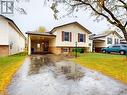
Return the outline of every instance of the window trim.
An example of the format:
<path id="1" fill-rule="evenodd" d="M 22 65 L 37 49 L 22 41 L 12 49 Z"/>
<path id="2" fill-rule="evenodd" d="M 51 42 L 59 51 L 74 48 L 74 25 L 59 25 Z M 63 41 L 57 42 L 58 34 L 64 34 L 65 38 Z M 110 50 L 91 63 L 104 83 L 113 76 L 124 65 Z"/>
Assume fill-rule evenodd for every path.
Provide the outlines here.
<path id="1" fill-rule="evenodd" d="M 62 31 L 62 41 L 64 41 L 71 42 L 72 40 L 72 32 L 70 32 Z M 67 36 L 69 37 L 68 40 L 65 40 L 65 33 L 66 33 L 70 34 Z"/>
<path id="2" fill-rule="evenodd" d="M 69 52 L 69 48 L 62 48 L 62 52 Z"/>
<path id="3" fill-rule="evenodd" d="M 107 44 L 113 44 L 112 43 L 113 43 L 113 39 L 111 37 L 107 37 Z M 111 39 L 111 43 L 109 42 L 109 39 Z"/>
<path id="4" fill-rule="evenodd" d="M 117 38 L 115 38 L 114 41 L 115 44 L 119 44 L 119 39 Z"/>
<path id="5" fill-rule="evenodd" d="M 80 33 L 78 33 L 78 42 L 86 42 L 86 34 Z M 81 41 L 81 37 L 80 39 L 81 35 L 83 36 L 83 41 Z"/>

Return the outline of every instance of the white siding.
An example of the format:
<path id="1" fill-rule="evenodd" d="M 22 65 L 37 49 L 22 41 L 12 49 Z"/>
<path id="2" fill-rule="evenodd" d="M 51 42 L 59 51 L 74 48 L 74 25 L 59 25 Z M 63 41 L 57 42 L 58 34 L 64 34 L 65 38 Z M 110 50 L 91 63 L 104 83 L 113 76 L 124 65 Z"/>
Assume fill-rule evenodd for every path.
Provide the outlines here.
<path id="1" fill-rule="evenodd" d="M 70 25 L 65 26 L 55 29 L 57 30 L 53 33 L 56 35 L 56 39 L 54 41 L 54 46 L 58 46 L 63 47 L 61 46 L 67 47 L 65 46 L 70 47 L 75 47 L 75 42 L 77 42 L 79 43 L 77 43 L 78 47 L 89 47 L 90 50 L 92 50 L 92 41 L 89 40 L 89 34 L 78 26 L 74 24 L 72 24 Z M 73 33 L 72 34 L 72 38 L 71 36 L 72 39 L 71 42 L 67 41 L 62 41 L 62 31 L 69 32 Z M 78 33 L 81 33 L 86 35 L 86 42 L 79 42 L 78 41 Z M 89 46 L 89 43 L 91 43 L 91 46 Z"/>
<path id="2" fill-rule="evenodd" d="M 113 44 L 115 44 L 115 39 L 118 39 L 119 41 L 118 42 L 120 43 L 120 38 L 114 33 L 113 35 L 113 33 L 109 35 L 106 37 L 105 43 L 106 43 L 105 47 L 107 47 Z M 109 38 L 107 37 L 112 38 L 112 44 L 107 44 L 107 38 Z"/>
<path id="3" fill-rule="evenodd" d="M 9 45 L 8 38 L 8 31 L 7 27 L 8 25 L 7 21 L 5 21 L 1 16 L 0 18 L 0 45 Z"/>
<path id="4" fill-rule="evenodd" d="M 9 40 L 9 44 L 12 44 L 12 48 L 10 50 L 10 54 L 15 54 L 21 52 L 23 52 L 25 48 L 25 39 L 12 27 L 8 24 L 8 28 Z"/>
<path id="5" fill-rule="evenodd" d="M 89 52 L 92 52 L 93 50 L 93 40 L 89 40 L 89 44 L 92 46 L 88 46 L 89 48 Z"/>
<path id="6" fill-rule="evenodd" d="M 99 38 L 97 39 L 104 40 L 104 42 L 100 42 L 94 43 L 94 46 L 97 47 L 107 47 L 113 44 L 115 44 L 115 39 L 118 39 L 119 41 L 118 42 L 120 43 L 120 37 L 118 37 L 115 33 L 111 33 L 111 34 L 107 36 L 102 38 Z M 107 44 L 107 38 L 112 38 L 112 44 Z"/>
<path id="7" fill-rule="evenodd" d="M 1 17 L 0 18 L 0 45 L 9 45 L 9 54 L 11 54 L 9 55 L 14 54 L 24 51 L 25 47 L 25 39 L 22 35 L 21 37 L 21 34 L 20 34 L 9 24 L 7 20 Z M 10 45 L 13 44 L 11 49 L 10 50 Z"/>

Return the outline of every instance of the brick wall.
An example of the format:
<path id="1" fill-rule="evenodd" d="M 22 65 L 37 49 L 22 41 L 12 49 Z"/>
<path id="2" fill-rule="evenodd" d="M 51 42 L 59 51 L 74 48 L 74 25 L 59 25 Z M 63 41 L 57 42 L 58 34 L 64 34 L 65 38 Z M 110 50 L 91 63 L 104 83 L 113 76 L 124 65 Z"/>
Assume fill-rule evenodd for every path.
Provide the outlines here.
<path id="1" fill-rule="evenodd" d="M 53 53 L 54 54 L 61 54 L 61 48 L 53 47 L 49 47 L 49 52 Z"/>

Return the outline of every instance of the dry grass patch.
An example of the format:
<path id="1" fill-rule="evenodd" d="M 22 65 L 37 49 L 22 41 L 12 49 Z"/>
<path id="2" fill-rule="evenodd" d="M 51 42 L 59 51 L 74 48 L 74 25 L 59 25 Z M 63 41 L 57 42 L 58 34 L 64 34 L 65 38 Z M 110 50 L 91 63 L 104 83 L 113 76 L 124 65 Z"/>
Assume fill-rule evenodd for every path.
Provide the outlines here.
<path id="1" fill-rule="evenodd" d="M 22 64 L 23 62 L 24 57 L 25 59 L 26 53 L 22 53 L 18 54 L 10 56 L 4 57 L 0 57 L 0 92 L 4 93 L 2 92 L 5 91 L 6 87 L 7 87 L 11 80 L 13 75 Z"/>

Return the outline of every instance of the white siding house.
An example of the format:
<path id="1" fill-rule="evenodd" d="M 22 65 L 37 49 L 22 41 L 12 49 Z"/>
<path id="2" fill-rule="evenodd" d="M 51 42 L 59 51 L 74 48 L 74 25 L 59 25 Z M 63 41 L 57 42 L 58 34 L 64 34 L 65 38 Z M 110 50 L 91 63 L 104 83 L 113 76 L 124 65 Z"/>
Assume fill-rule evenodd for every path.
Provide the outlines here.
<path id="1" fill-rule="evenodd" d="M 89 38 L 89 37 L 91 34 L 92 33 L 83 26 L 77 22 L 71 22 L 73 23 L 69 23 L 64 25 L 58 26 L 51 30 L 53 31 L 51 31 L 55 36 L 56 34 L 56 40 L 55 38 L 53 43 L 55 44 L 51 47 L 58 49 L 61 49 L 59 50 L 60 54 L 62 51 L 64 54 L 64 51 L 72 51 L 73 48 L 75 48 L 76 44 L 77 41 L 77 46 L 78 48 L 82 48 L 87 52 L 91 52 L 92 50 L 92 42 Z M 64 36 L 67 36 L 63 33 L 69 33 L 69 41 L 64 40 Z M 80 40 L 80 35 L 83 36 L 82 38 L 84 39 L 81 41 L 80 42 L 81 38 Z M 56 52 L 55 50 L 54 52 Z"/>
<path id="2" fill-rule="evenodd" d="M 0 15 L 0 56 L 3 56 L 15 54 L 21 52 L 23 52 L 25 48 L 25 39 L 26 39 L 24 35 L 23 34 L 12 20 L 2 15 Z"/>
<path id="3" fill-rule="evenodd" d="M 102 48 L 107 47 L 113 44 L 119 44 L 122 37 L 115 31 L 107 31 L 101 34 L 97 35 L 96 34 L 93 38 L 93 46 L 96 52 L 100 52 Z"/>
<path id="4" fill-rule="evenodd" d="M 29 45 L 29 54 L 33 53 L 37 53 L 41 54 L 39 53 L 50 52 L 56 54 L 67 53 L 72 52 L 75 47 L 76 47 L 76 42 L 77 44 L 77 48 L 81 48 L 86 52 L 91 52 L 92 50 L 92 40 L 89 39 L 89 37 L 91 34 L 92 33 L 83 26 L 77 22 L 73 22 L 71 23 L 66 24 L 59 26 L 55 27 L 49 32 L 40 33 L 36 31 L 31 31 L 27 32 L 29 41 L 28 43 Z"/>
<path id="5" fill-rule="evenodd" d="M 127 42 L 123 37 L 120 41 L 121 44 L 127 44 Z"/>

